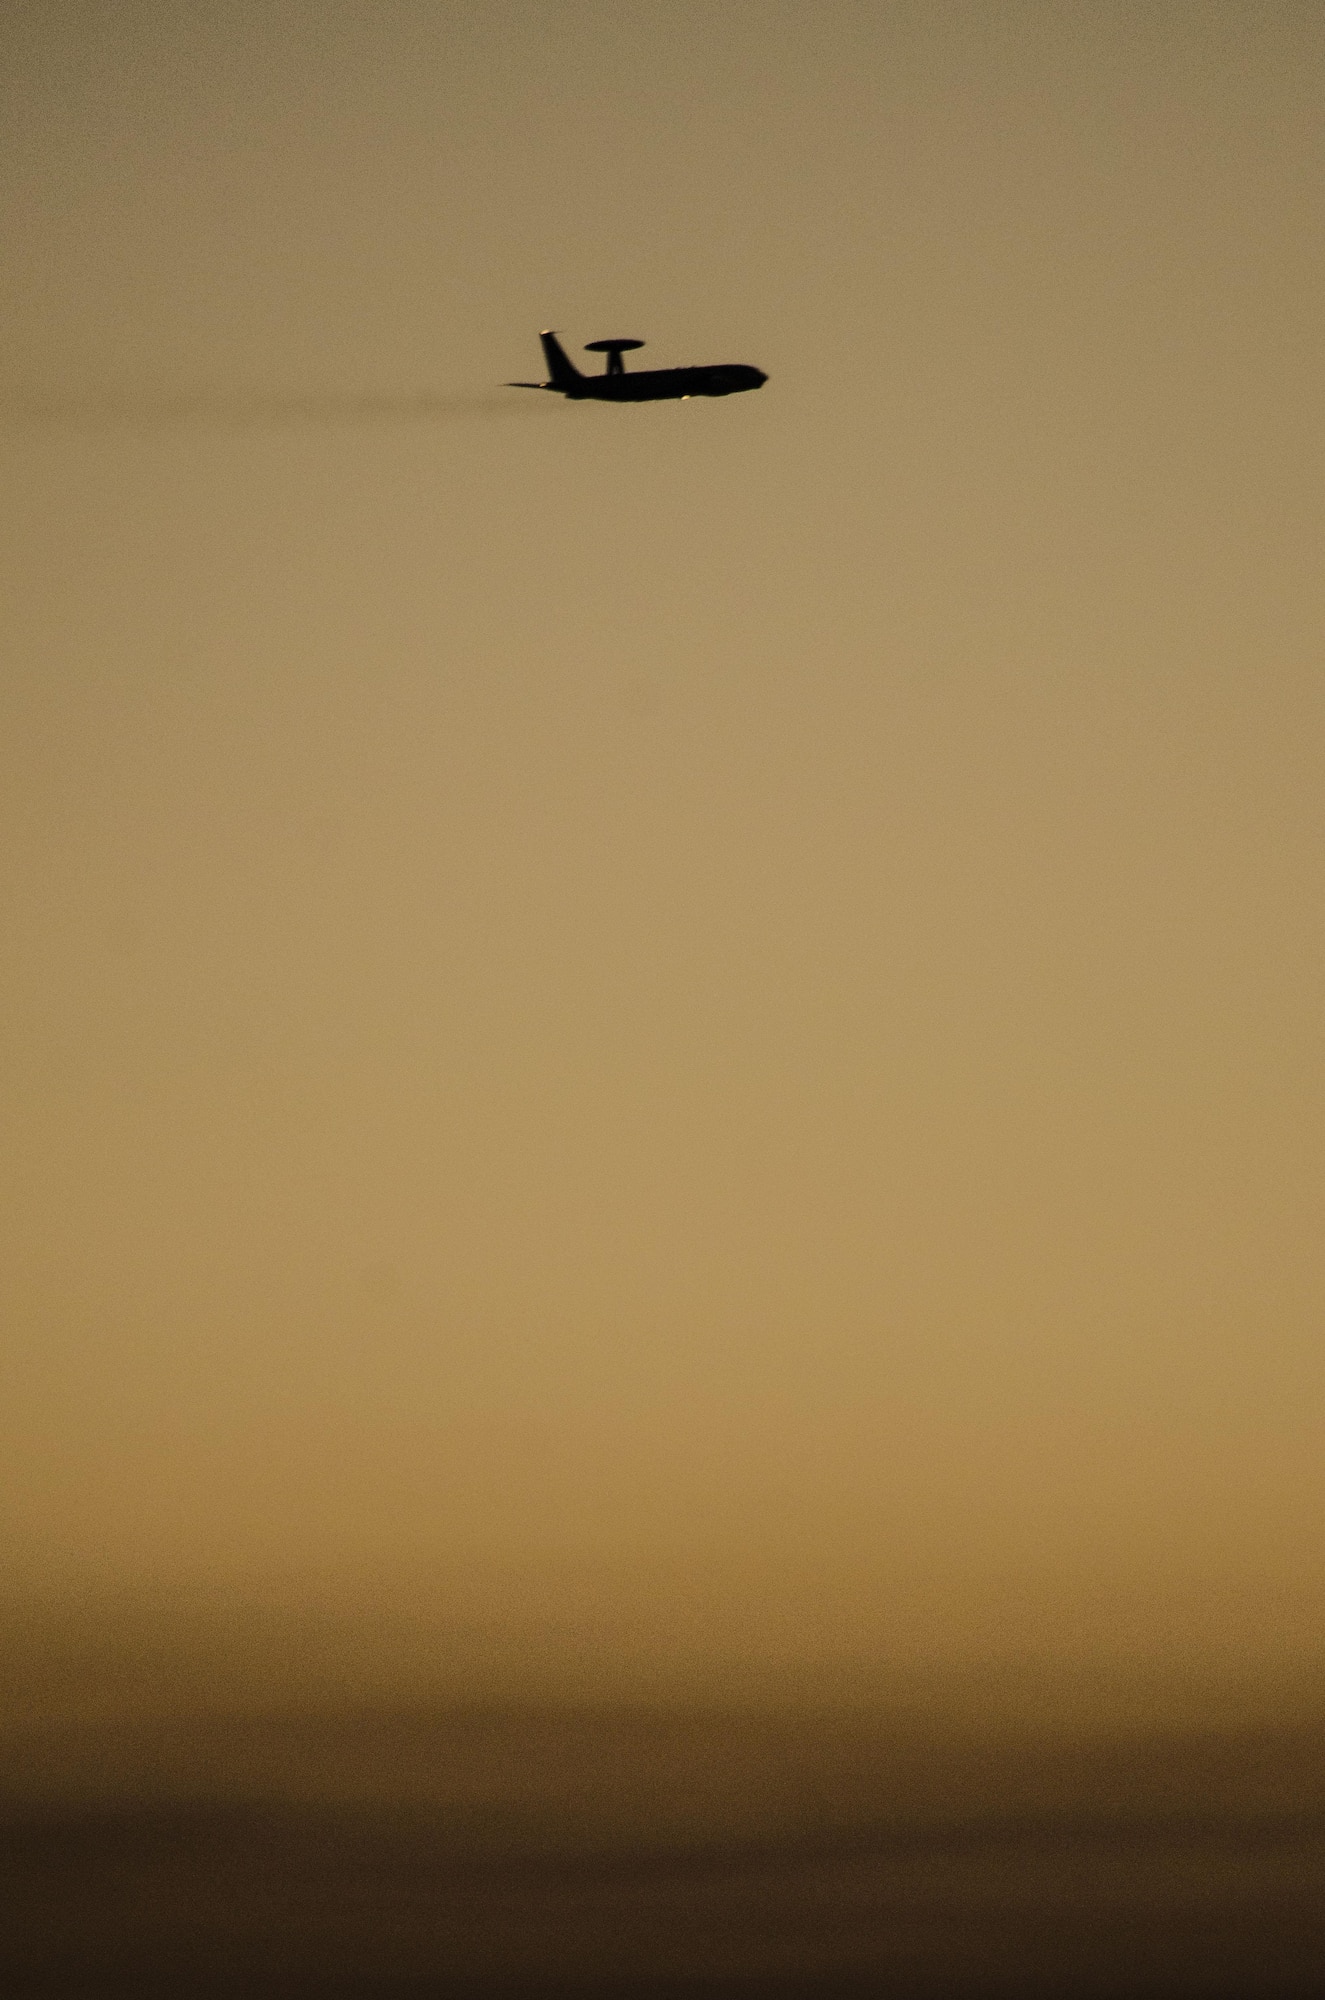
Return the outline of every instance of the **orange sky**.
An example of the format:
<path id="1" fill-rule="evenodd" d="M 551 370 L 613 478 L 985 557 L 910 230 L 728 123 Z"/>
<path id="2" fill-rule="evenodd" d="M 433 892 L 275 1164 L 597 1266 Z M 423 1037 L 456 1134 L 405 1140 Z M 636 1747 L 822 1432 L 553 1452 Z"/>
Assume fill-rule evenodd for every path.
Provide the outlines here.
<path id="1" fill-rule="evenodd" d="M 1301 1654 L 1316 1642 L 1325 1540 L 1322 1158 L 1322 378 L 1325 14 L 1305 5 L 428 5 L 11 5 L 0 28 L 0 447 L 0 870 L 4 1004 L 0 1414 L 5 1589 L 401 1590 L 439 1606 L 643 1605 L 660 1625 L 698 1615 L 713 1646 L 871 1655 L 1124 1647 Z M 747 360 L 771 376 L 758 396 L 652 408 L 575 408 L 496 387 L 540 372 L 536 331 L 554 324 L 572 350 L 603 333 L 647 336 L 646 363 Z M 220 397 L 455 396 L 436 422 L 153 423 L 152 406 L 199 389 Z"/>

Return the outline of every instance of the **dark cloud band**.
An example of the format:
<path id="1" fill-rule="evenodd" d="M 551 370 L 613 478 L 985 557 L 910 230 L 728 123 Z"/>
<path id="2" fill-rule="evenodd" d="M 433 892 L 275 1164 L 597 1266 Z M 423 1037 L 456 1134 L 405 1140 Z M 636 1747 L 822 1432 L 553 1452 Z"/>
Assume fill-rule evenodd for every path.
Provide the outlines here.
<path id="1" fill-rule="evenodd" d="M 40 431 L 233 431 L 360 426 L 396 426 L 548 412 L 553 399 L 535 399 L 502 391 L 447 394 L 428 392 L 366 394 L 337 392 L 313 393 L 193 390 L 166 393 L 101 391 L 73 394 L 0 392 L 0 429 L 9 434 Z"/>

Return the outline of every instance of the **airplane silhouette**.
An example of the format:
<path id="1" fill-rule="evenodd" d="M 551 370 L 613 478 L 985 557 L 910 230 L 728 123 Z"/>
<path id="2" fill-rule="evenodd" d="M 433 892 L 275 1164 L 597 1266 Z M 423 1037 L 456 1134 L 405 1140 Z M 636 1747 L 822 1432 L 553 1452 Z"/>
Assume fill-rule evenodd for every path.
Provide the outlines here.
<path id="1" fill-rule="evenodd" d="M 516 382 L 505 385 L 555 391 L 573 400 L 640 401 L 725 395 L 761 387 L 768 378 L 762 370 L 745 364 L 724 364 L 700 367 L 625 372 L 623 353 L 643 347 L 643 341 L 631 338 L 600 339 L 587 344 L 586 351 L 605 353 L 608 357 L 603 375 L 583 375 L 569 359 L 553 331 L 543 331 L 540 336 L 551 379 L 543 383 Z"/>

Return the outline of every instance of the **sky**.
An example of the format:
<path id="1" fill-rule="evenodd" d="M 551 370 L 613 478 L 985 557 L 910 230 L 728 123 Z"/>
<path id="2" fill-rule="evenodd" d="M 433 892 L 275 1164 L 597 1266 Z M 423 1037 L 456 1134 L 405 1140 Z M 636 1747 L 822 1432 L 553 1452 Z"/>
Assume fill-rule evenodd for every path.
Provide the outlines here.
<path id="1" fill-rule="evenodd" d="M 11 0 L 0 23 L 0 597 L 1 1591 L 13 1602 L 176 1592 L 210 1605 L 317 1600 L 481 1623 L 626 1672 L 632 1648 L 799 1662 L 1152 1656 L 1197 1667 L 1314 1658 L 1325 1564 L 1322 974 L 1325 970 L 1321 314 L 1325 299 L 1325 15 L 1316 4 L 600 3 L 155 5 Z M 647 339 L 636 366 L 742 360 L 769 373 L 757 395 L 632 408 L 578 407 L 501 385 L 543 374 L 536 333 L 555 326 L 572 353 L 604 334 Z"/>

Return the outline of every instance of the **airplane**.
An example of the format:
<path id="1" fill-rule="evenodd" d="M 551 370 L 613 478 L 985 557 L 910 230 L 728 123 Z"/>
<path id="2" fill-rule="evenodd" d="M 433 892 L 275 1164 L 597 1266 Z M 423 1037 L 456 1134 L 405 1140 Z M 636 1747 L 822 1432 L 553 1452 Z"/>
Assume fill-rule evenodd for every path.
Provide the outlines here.
<path id="1" fill-rule="evenodd" d="M 568 358 L 554 332 L 546 330 L 539 334 L 551 379 L 543 383 L 515 382 L 505 385 L 554 391 L 572 400 L 595 400 L 623 402 L 720 396 L 761 387 L 768 378 L 762 370 L 744 363 L 626 372 L 622 354 L 642 347 L 645 342 L 631 338 L 598 339 L 586 345 L 586 351 L 607 354 L 604 374 L 583 375 Z"/>

